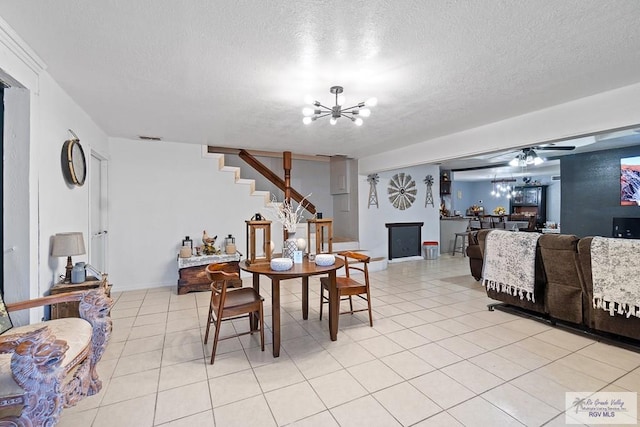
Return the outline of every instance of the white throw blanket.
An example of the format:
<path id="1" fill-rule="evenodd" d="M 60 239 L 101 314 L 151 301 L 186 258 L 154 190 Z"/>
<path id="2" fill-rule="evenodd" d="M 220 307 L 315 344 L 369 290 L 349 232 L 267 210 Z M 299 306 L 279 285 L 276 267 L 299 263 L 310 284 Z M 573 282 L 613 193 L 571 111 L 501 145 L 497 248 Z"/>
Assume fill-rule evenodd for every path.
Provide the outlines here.
<path id="1" fill-rule="evenodd" d="M 534 290 L 535 284 L 535 262 L 537 241 L 540 235 L 539 233 L 520 232 L 514 232 L 498 230 L 491 230 L 486 237 L 483 267 L 483 285 L 487 288 L 512 295 L 535 302 Z"/>
<path id="2" fill-rule="evenodd" d="M 593 302 L 594 308 L 600 308 L 609 312 L 612 317 L 615 313 L 640 317 L 640 240 L 621 239 L 598 237 L 594 237 L 591 244 L 592 279 L 593 285 Z"/>

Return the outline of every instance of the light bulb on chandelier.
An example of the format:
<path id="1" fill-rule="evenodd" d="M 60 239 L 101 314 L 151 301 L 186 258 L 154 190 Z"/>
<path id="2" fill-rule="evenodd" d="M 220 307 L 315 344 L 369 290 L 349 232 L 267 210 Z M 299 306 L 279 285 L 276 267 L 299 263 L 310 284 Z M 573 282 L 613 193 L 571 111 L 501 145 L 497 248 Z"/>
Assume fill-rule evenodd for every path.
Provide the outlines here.
<path id="1" fill-rule="evenodd" d="M 517 181 L 513 178 L 507 179 L 506 178 L 498 179 L 495 178 L 491 181 L 492 185 L 492 190 L 490 194 L 496 198 L 505 197 L 510 200 L 515 194 L 515 190 L 509 183 Z"/>
<path id="2" fill-rule="evenodd" d="M 322 104 L 308 95 L 304 98 L 306 103 L 312 106 L 303 108 L 302 112 L 304 116 L 303 123 L 307 125 L 319 118 L 330 116 L 330 124 L 335 125 L 339 117 L 348 117 L 357 126 L 361 126 L 364 122 L 362 118 L 366 118 L 370 116 L 371 112 L 370 108 L 363 107 L 373 107 L 377 105 L 377 98 L 370 98 L 364 102 L 362 102 L 350 107 L 342 108 L 346 100 L 342 94 L 344 89 L 340 86 L 334 86 L 330 88 L 330 93 L 335 94 L 335 105 L 332 107 L 328 107 Z"/>

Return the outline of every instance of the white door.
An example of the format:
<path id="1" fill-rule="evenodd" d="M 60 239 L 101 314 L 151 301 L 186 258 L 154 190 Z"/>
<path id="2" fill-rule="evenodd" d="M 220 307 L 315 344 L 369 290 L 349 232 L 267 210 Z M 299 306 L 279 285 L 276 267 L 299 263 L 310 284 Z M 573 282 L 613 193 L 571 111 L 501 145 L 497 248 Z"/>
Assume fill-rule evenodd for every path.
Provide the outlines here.
<path id="1" fill-rule="evenodd" d="M 99 271 L 103 273 L 107 273 L 107 242 L 108 240 L 106 204 L 107 196 L 107 162 L 97 154 L 92 152 L 90 164 L 90 233 L 89 263 Z"/>

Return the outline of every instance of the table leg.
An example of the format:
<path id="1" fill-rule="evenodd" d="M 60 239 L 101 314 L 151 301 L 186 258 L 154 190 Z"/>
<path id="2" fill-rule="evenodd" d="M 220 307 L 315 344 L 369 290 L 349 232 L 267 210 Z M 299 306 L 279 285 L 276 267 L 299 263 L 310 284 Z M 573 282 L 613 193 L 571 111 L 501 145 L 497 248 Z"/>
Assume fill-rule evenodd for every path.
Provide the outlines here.
<path id="1" fill-rule="evenodd" d="M 306 320 L 308 319 L 309 295 L 309 280 L 308 276 L 306 276 L 302 278 L 302 311 L 303 319 Z"/>
<path id="2" fill-rule="evenodd" d="M 339 308 L 340 303 L 336 283 L 336 270 L 329 272 L 330 285 L 329 290 L 329 321 L 330 337 L 332 341 L 336 341 L 337 339 L 338 326 Z"/>
<path id="3" fill-rule="evenodd" d="M 272 288 L 271 292 L 272 296 L 272 320 L 273 342 L 273 357 L 279 357 L 280 345 L 280 286 L 280 280 L 276 278 L 272 278 Z"/>
<path id="4" fill-rule="evenodd" d="M 259 295 L 260 291 L 260 278 L 259 274 L 255 273 L 253 273 L 253 288 Z M 258 326 L 258 319 L 257 314 L 254 313 L 250 314 L 250 324 L 251 330 L 256 330 Z"/>

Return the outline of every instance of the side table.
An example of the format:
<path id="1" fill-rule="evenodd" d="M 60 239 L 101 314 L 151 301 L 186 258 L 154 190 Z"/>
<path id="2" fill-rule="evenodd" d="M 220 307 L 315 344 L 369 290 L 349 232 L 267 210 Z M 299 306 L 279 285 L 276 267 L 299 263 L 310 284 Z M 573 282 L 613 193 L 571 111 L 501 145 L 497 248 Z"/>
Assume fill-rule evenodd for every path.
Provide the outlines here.
<path id="1" fill-rule="evenodd" d="M 50 290 L 50 294 L 52 295 L 77 291 L 93 289 L 104 286 L 108 296 L 110 296 L 112 285 L 108 283 L 106 274 L 104 274 L 102 279 L 91 276 L 84 282 L 76 284 L 68 283 L 59 283 L 54 285 Z M 72 302 L 66 302 L 54 304 L 51 305 L 51 319 L 55 319 L 71 317 L 80 317 L 79 310 L 79 301 Z"/>
<path id="2" fill-rule="evenodd" d="M 194 291 L 206 291 L 210 290 L 211 283 L 208 278 L 205 269 L 207 265 L 215 263 L 229 263 L 229 266 L 223 271 L 240 273 L 239 265 L 240 256 L 238 252 L 235 254 L 205 255 L 184 258 L 178 258 L 178 271 L 177 292 L 179 296 Z M 241 287 L 242 283 L 240 279 L 231 283 L 232 287 Z"/>

